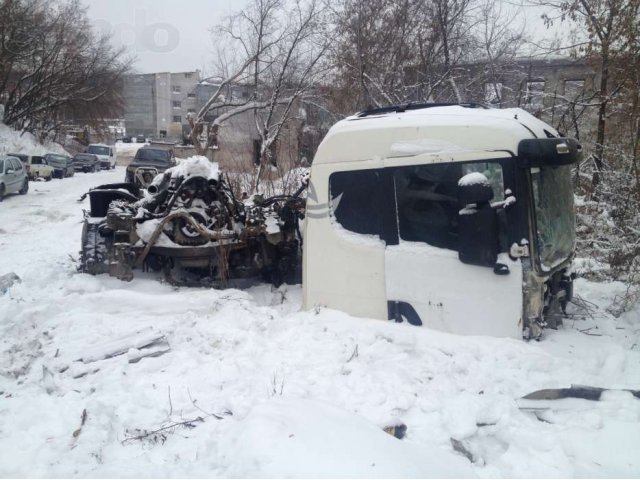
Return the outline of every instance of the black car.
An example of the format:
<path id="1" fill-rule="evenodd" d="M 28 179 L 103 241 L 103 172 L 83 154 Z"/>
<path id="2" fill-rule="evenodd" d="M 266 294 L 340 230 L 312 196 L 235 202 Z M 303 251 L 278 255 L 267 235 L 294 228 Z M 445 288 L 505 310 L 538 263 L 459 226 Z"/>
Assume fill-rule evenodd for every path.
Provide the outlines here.
<path id="1" fill-rule="evenodd" d="M 128 166 L 126 171 L 125 182 L 132 183 L 139 187 L 146 188 L 157 174 L 162 172 L 176 165 L 176 161 L 172 150 L 162 148 L 142 147 L 137 151 L 133 160 Z"/>
<path id="2" fill-rule="evenodd" d="M 71 158 L 65 155 L 55 154 L 48 153 L 44 156 L 47 162 L 47 164 L 54 168 L 54 172 L 53 174 L 54 178 L 60 178 L 69 177 L 73 176 L 75 171 L 73 162 Z"/>
<path id="3" fill-rule="evenodd" d="M 96 155 L 92 154 L 81 153 L 77 154 L 73 157 L 73 166 L 75 171 L 91 172 L 95 172 L 100 169 L 100 161 Z"/>

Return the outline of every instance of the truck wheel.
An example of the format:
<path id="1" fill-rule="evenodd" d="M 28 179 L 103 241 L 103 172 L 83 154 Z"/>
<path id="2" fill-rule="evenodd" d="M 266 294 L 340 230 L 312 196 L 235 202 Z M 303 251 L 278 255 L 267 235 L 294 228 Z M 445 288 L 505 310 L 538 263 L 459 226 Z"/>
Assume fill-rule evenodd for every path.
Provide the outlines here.
<path id="1" fill-rule="evenodd" d="M 29 186 L 28 178 L 27 180 L 26 177 L 22 187 L 19 191 L 19 194 L 24 195 L 28 192 Z"/>

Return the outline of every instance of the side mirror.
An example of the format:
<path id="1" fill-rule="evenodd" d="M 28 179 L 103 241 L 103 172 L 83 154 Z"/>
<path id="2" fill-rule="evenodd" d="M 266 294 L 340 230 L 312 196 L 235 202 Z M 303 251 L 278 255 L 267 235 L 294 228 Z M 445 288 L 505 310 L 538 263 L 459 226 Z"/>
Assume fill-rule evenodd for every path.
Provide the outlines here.
<path id="1" fill-rule="evenodd" d="M 110 153 L 111 158 L 112 157 L 114 156 L 114 155 L 112 150 Z"/>
<path id="2" fill-rule="evenodd" d="M 461 178 L 458 184 L 458 198 L 463 207 L 458 214 L 459 228 L 458 253 L 460 261 L 467 264 L 491 267 L 495 267 L 499 251 L 499 228 L 497 212 L 491 207 L 490 202 L 494 195 L 492 187 L 486 177 L 480 173 L 474 172 Z"/>
<path id="3" fill-rule="evenodd" d="M 11 168 L 6 170 L 6 174 L 15 174 L 15 170 Z"/>

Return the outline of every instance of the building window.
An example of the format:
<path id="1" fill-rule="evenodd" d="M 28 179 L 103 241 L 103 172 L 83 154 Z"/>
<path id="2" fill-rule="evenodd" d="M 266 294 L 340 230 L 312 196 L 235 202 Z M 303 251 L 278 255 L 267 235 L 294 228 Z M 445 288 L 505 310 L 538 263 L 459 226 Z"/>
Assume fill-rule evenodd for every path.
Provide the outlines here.
<path id="1" fill-rule="evenodd" d="M 564 97 L 569 101 L 575 101 L 580 99 L 584 95 L 585 87 L 585 80 L 566 80 L 564 83 Z"/>
<path id="2" fill-rule="evenodd" d="M 196 112 L 195 109 L 191 108 L 189 108 L 188 111 L 188 113 L 194 113 Z"/>
<path id="3" fill-rule="evenodd" d="M 196 94 L 194 93 L 188 93 L 187 96 L 187 98 L 191 99 L 195 99 L 196 98 Z"/>
<path id="4" fill-rule="evenodd" d="M 172 88 L 172 92 L 175 93 L 180 93 L 181 91 L 181 86 L 179 85 L 173 85 Z"/>
<path id="5" fill-rule="evenodd" d="M 179 101 L 174 101 L 172 102 L 173 108 L 181 108 L 181 102 Z"/>
<path id="6" fill-rule="evenodd" d="M 525 107 L 536 110 L 543 108 L 545 81 L 531 81 L 526 83 L 524 99 L 524 103 Z"/>
<path id="7" fill-rule="evenodd" d="M 176 123 L 181 123 L 182 121 L 182 117 L 180 116 L 173 116 L 173 122 Z"/>
<path id="8" fill-rule="evenodd" d="M 192 78 L 193 73 L 191 72 L 186 72 L 188 73 L 184 73 L 185 78 Z"/>
<path id="9" fill-rule="evenodd" d="M 497 104 L 501 103 L 502 99 L 502 95 L 503 85 L 501 82 L 492 82 L 484 84 L 484 92 L 485 102 L 491 104 Z"/>

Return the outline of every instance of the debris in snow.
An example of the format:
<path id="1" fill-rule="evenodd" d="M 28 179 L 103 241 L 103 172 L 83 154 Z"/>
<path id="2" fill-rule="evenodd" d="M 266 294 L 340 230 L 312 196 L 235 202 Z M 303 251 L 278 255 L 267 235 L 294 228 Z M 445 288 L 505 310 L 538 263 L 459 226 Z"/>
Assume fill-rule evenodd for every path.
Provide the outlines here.
<path id="1" fill-rule="evenodd" d="M 479 172 L 472 172 L 463 176 L 458 182 L 458 186 L 462 186 L 479 185 L 477 184 L 490 186 L 490 182 L 485 175 Z"/>
<path id="2" fill-rule="evenodd" d="M 156 331 L 151 327 L 145 329 L 128 336 L 94 347 L 88 352 L 82 355 L 78 360 L 84 363 L 89 363 L 109 358 L 126 353 L 132 348 L 139 349 L 152 346 L 157 344 L 164 340 L 164 335 L 160 332 Z"/>
<path id="3" fill-rule="evenodd" d="M 473 462 L 474 460 L 473 454 L 468 450 L 462 442 L 453 438 L 450 438 L 451 444 L 453 448 L 456 452 L 460 453 L 466 457 L 470 462 Z"/>
<path id="4" fill-rule="evenodd" d="M 8 291 L 10 287 L 17 283 L 21 283 L 21 280 L 19 276 L 13 272 L 0 276 L 0 294 L 4 294 Z"/>
<path id="5" fill-rule="evenodd" d="M 579 385 L 572 385 L 568 388 L 562 388 L 544 389 L 533 392 L 521 398 L 528 400 L 554 400 L 568 398 L 577 398 L 595 401 L 597 401 L 601 399 L 603 393 L 609 391 L 621 391 L 630 393 L 637 398 L 640 398 L 640 389 L 635 390 L 631 389 L 609 389 L 598 387 Z"/>
<path id="6" fill-rule="evenodd" d="M 139 362 L 142 358 L 146 358 L 157 357 L 169 352 L 171 350 L 167 342 L 162 342 L 158 344 L 151 345 L 141 350 L 133 348 L 128 351 L 128 363 L 135 363 Z"/>
<path id="7" fill-rule="evenodd" d="M 387 433 L 398 439 L 401 439 L 405 437 L 407 429 L 406 425 L 402 423 L 399 423 L 401 424 L 384 427 L 383 430 Z"/>
<path id="8" fill-rule="evenodd" d="M 79 428 L 74 431 L 72 435 L 72 444 L 73 446 L 76 442 L 82 431 L 82 427 L 85 425 L 87 418 L 87 410 L 83 409 L 81 416 L 81 422 Z"/>

